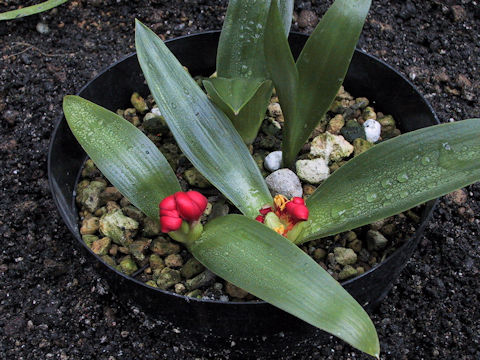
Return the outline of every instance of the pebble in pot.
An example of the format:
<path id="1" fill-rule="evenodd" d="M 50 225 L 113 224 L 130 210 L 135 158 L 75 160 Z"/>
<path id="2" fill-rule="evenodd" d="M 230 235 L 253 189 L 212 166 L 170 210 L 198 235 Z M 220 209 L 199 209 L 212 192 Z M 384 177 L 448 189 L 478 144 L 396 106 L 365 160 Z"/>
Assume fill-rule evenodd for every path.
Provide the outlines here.
<path id="1" fill-rule="evenodd" d="M 271 174 L 265 179 L 269 189 L 274 196 L 278 194 L 282 194 L 288 198 L 297 197 L 302 197 L 303 191 L 302 186 L 299 179 L 295 173 L 289 169 L 281 169 L 276 171 Z"/>
<path id="2" fill-rule="evenodd" d="M 318 158 L 311 160 L 298 160 L 296 163 L 296 168 L 298 176 L 301 179 L 312 184 L 318 184 L 327 178 L 328 178 L 330 171 L 328 165 L 328 161 L 323 158 Z"/>
<path id="3" fill-rule="evenodd" d="M 377 142 L 379 140 L 381 132 L 381 124 L 377 121 L 373 119 L 369 119 L 367 120 L 366 120 L 364 124 L 363 124 L 366 136 L 366 140 L 373 143 Z"/>
<path id="4" fill-rule="evenodd" d="M 282 151 L 273 151 L 266 156 L 264 162 L 264 166 L 268 171 L 272 172 L 277 170 L 280 169 L 282 161 Z"/>

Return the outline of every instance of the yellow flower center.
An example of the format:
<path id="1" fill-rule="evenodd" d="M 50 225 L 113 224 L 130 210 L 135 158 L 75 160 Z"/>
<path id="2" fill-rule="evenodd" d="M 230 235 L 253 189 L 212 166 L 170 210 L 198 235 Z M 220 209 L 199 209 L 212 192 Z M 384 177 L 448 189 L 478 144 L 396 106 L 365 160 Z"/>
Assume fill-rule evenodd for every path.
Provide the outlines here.
<path id="1" fill-rule="evenodd" d="M 284 210 L 287 203 L 289 200 L 284 196 L 279 194 L 274 197 L 274 201 L 275 207 L 277 210 L 282 211 Z"/>
<path id="2" fill-rule="evenodd" d="M 273 229 L 276 232 L 281 235 L 284 235 L 285 233 L 285 229 L 284 225 L 281 225 Z"/>

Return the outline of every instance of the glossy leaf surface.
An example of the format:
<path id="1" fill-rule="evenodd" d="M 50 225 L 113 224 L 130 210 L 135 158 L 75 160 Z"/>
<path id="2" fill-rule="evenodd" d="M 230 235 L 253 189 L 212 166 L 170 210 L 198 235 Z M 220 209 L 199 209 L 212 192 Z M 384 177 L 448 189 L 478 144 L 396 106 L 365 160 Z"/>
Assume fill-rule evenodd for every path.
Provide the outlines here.
<path id="1" fill-rule="evenodd" d="M 306 43 L 296 63 L 298 82 L 293 81 L 293 72 L 290 58 L 291 54 L 289 50 L 285 49 L 285 39 L 280 36 L 278 29 L 281 19 L 273 3 L 269 14 L 266 33 L 265 44 L 267 66 L 271 73 L 276 88 L 279 93 L 280 104 L 285 111 L 284 115 L 286 122 L 284 133 L 283 158 L 285 166 L 291 166 L 298 152 L 328 109 L 335 97 L 348 69 L 353 53 L 370 6 L 371 0 L 336 0 L 323 17 Z M 298 83 L 297 88 L 293 85 Z"/>
<path id="2" fill-rule="evenodd" d="M 154 144 L 138 129 L 126 120 L 114 113 L 85 99 L 75 96 L 65 96 L 63 104 L 64 113 L 70 128 L 80 144 L 99 169 L 118 190 L 135 206 L 152 218 L 158 218 L 158 204 L 166 197 L 181 189 L 175 174 L 165 158 Z"/>
<path id="3" fill-rule="evenodd" d="M 283 152 L 284 166 L 293 161 L 285 157 L 287 149 L 293 149 L 294 145 L 292 136 L 286 136 L 286 134 L 292 134 L 296 131 L 293 127 L 299 125 L 295 122 L 296 114 L 296 100 L 299 77 L 293 56 L 292 55 L 286 35 L 282 33 L 281 26 L 281 17 L 276 2 L 273 2 L 268 15 L 267 23 L 265 33 L 265 52 L 267 56 L 267 67 L 275 85 L 276 90 L 285 120 L 283 131 Z"/>
<path id="4" fill-rule="evenodd" d="M 323 17 L 314 31 L 307 41 L 297 61 L 297 67 L 299 75 L 299 84 L 297 98 L 297 115 L 289 127 L 290 131 L 286 133 L 285 159 L 287 164 L 293 163 L 294 158 L 321 119 L 326 113 L 334 99 L 345 77 L 372 0 L 336 0 Z"/>
<path id="5" fill-rule="evenodd" d="M 241 77 L 266 79 L 266 74 L 263 41 L 265 21 L 270 5 L 270 0 L 230 0 L 221 33 L 217 56 L 217 72 L 219 77 L 237 78 Z M 290 28 L 293 9 L 293 0 L 282 0 L 280 7 L 282 14 L 281 28 L 287 35 Z"/>
<path id="6" fill-rule="evenodd" d="M 299 248 L 284 237 L 258 222 L 239 215 L 229 215 L 215 219 L 207 224 L 200 238 L 190 245 L 189 249 L 195 257 L 209 269 L 223 278 L 277 307 L 294 315 L 305 321 L 338 337 L 364 352 L 374 355 L 379 354 L 379 343 L 375 328 L 368 315 L 358 303 L 320 266 Z"/>
<path id="7" fill-rule="evenodd" d="M 273 88 L 271 80 L 265 80 L 238 78 L 233 79 L 221 78 L 215 78 L 202 81 L 205 87 L 211 100 L 227 115 L 246 144 L 251 144 L 255 139 L 264 117 L 265 110 L 268 105 Z"/>
<path id="8" fill-rule="evenodd" d="M 471 119 L 458 122 L 438 125 L 410 132 L 381 143 L 352 159 L 333 173 L 315 192 L 306 202 L 310 212 L 309 225 L 301 236 L 299 243 L 353 229 L 396 214 L 480 180 L 480 119 Z"/>
<path id="9" fill-rule="evenodd" d="M 10 20 L 32 15 L 46 11 L 58 6 L 68 1 L 69 0 L 49 0 L 38 4 L 13 10 L 1 13 L 0 14 L 0 20 Z"/>
<path id="10" fill-rule="evenodd" d="M 195 167 L 244 214 L 250 217 L 255 217 L 260 207 L 273 201 L 264 180 L 257 166 L 241 138 L 226 115 L 215 106 L 168 49 L 160 38 L 145 26 L 137 21 L 136 26 L 136 45 L 139 62 L 155 101 L 182 151 Z"/>

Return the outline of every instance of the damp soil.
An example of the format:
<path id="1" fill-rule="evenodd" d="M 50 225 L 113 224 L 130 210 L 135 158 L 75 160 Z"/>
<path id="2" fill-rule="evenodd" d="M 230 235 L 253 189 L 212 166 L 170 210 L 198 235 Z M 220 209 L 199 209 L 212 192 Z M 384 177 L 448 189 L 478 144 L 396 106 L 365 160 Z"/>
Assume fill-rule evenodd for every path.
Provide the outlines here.
<path id="1" fill-rule="evenodd" d="M 0 359 L 159 359 L 234 359 L 239 358 L 368 359 L 340 340 L 317 337 L 298 341 L 295 347 L 285 347 L 282 335 L 264 341 L 279 345 L 274 352 L 266 354 L 238 339 L 213 339 L 196 336 L 163 321 L 149 318 L 132 304 L 123 306 L 74 245 L 75 240 L 58 215 L 49 192 L 46 171 L 46 157 L 49 139 L 56 120 L 61 115 L 61 97 L 76 92 L 101 69 L 134 50 L 133 21 L 135 16 L 166 38 L 204 30 L 219 29 L 226 7 L 226 1 L 197 0 L 175 1 L 93 1 L 71 1 L 48 13 L 14 21 L 0 23 L 0 144 L 1 160 L 0 245 Z M 475 184 L 442 199 L 427 227 L 420 245 L 388 296 L 372 315 L 380 340 L 383 359 L 480 359 L 480 253 L 479 242 L 480 184 Z M 479 116 L 480 10 L 477 2 L 466 0 L 410 1 L 379 0 L 374 1 L 359 44 L 362 49 L 385 60 L 410 78 L 431 103 L 443 123 Z M 298 1 L 295 8 L 297 16 L 292 30 L 308 33 L 327 6 L 323 1 Z M 2 1 L 0 11 L 19 6 L 20 1 Z"/>

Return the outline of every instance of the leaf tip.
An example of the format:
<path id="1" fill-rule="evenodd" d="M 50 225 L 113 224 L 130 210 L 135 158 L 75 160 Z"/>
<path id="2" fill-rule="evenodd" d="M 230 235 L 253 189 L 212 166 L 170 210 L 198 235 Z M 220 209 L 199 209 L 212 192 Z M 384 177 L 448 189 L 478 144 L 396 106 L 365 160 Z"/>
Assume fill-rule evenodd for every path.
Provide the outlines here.
<path id="1" fill-rule="evenodd" d="M 64 113 L 68 112 L 68 109 L 71 108 L 75 101 L 80 97 L 76 95 L 64 95 L 62 105 Z"/>
<path id="2" fill-rule="evenodd" d="M 135 32 L 137 33 L 142 30 L 148 29 L 148 27 L 144 24 L 137 18 L 135 18 Z"/>

